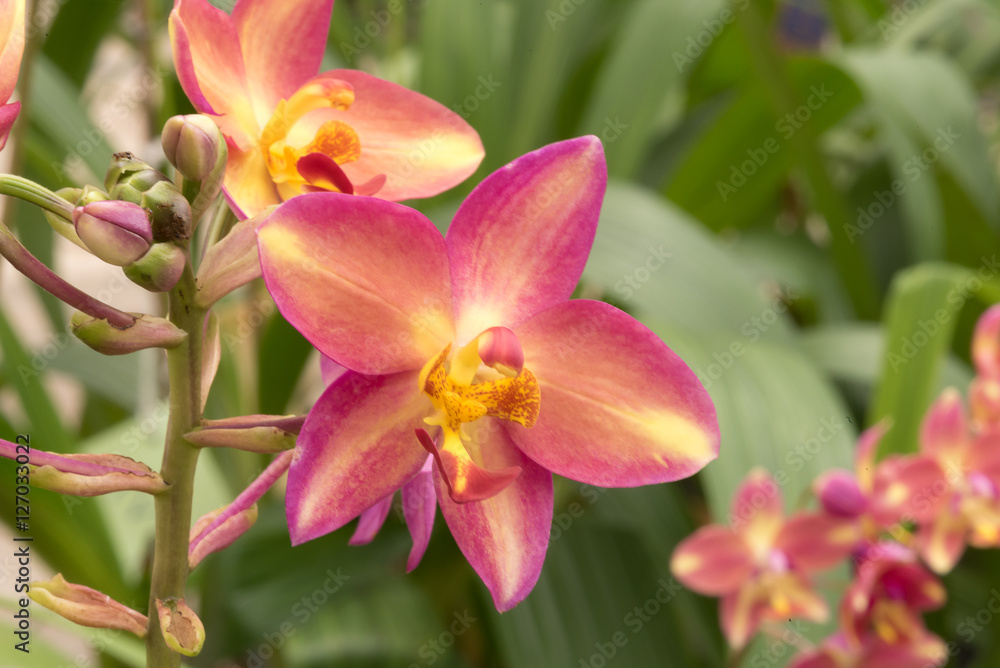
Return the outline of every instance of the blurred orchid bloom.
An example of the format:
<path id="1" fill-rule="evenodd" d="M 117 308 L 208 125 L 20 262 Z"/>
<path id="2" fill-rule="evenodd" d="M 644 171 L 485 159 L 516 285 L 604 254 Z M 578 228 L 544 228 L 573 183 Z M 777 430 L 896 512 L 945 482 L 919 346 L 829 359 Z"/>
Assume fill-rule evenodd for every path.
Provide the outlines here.
<path id="1" fill-rule="evenodd" d="M 20 102 L 7 103 L 13 93 L 17 81 L 25 43 L 25 0 L 0 0 L 0 150 L 4 147 L 12 127 L 20 110 Z"/>
<path id="2" fill-rule="evenodd" d="M 944 665 L 948 655 L 946 646 L 940 638 L 926 631 L 922 635 L 902 644 L 889 643 L 874 633 L 866 634 L 858 647 L 849 644 L 843 634 L 839 633 L 827 639 L 819 648 L 800 654 L 789 663 L 789 668 L 928 668 Z"/>
<path id="3" fill-rule="evenodd" d="M 840 613 L 841 627 L 849 645 L 854 648 L 861 648 L 869 631 L 873 632 L 888 645 L 902 646 L 917 643 L 928 635 L 921 618 L 921 612 L 938 608 L 945 602 L 946 592 L 940 581 L 925 568 L 911 549 L 891 540 L 876 544 L 868 544 L 857 555 L 855 576 L 843 597 Z"/>
<path id="4" fill-rule="evenodd" d="M 603 148 L 595 136 L 552 144 L 520 158 L 486 178 L 463 202 L 444 240 L 433 224 L 416 211 L 386 201 L 327 193 L 303 195 L 281 205 L 257 231 L 264 279 L 282 314 L 323 353 L 348 369 L 322 394 L 303 426 L 290 469 L 286 505 L 292 542 L 297 545 L 339 528 L 418 476 L 431 454 L 436 495 L 445 519 L 463 553 L 491 591 L 498 610 L 507 610 L 525 597 L 537 581 L 548 544 L 553 508 L 552 473 L 600 486 L 636 486 L 686 478 L 718 456 L 719 432 L 713 404 L 691 370 L 657 336 L 626 314 L 605 303 L 570 299 L 589 254 L 607 181 Z"/>
<path id="5" fill-rule="evenodd" d="M 809 579 L 810 573 L 830 568 L 850 553 L 861 535 L 857 523 L 852 520 L 819 513 L 798 513 L 789 518 L 784 518 L 782 493 L 767 470 L 757 468 L 747 475 L 733 499 L 731 513 L 735 526 L 711 525 L 703 527 L 681 542 L 671 558 L 671 571 L 684 585 L 699 593 L 723 597 L 720 607 L 721 626 L 730 646 L 742 649 L 763 622 L 782 622 L 795 617 L 821 622 L 828 617 L 827 605 L 813 589 Z"/>
<path id="6" fill-rule="evenodd" d="M 223 188 L 243 219 L 301 193 L 328 190 L 398 200 L 432 196 L 458 184 L 474 172 L 485 154 L 477 133 L 455 113 L 424 96 L 359 71 L 336 70 L 319 74 L 334 0 L 237 0 L 231 16 L 202 0 L 176 0 L 169 22 L 175 65 L 182 86 L 198 112 L 212 116 L 227 139 L 230 150 Z"/>
<path id="7" fill-rule="evenodd" d="M 944 391 L 925 416 L 920 435 L 920 459 L 939 468 L 937 475 L 928 486 L 928 502 L 933 511 L 927 521 L 920 523 L 916 534 L 918 551 L 927 564 L 936 572 L 942 574 L 951 570 L 963 554 L 967 542 L 976 547 L 1000 547 L 1000 432 L 988 431 L 975 435 L 970 430 L 961 396 L 956 390 L 950 388 Z"/>
<path id="8" fill-rule="evenodd" d="M 823 473 L 814 481 L 813 489 L 824 510 L 831 516 L 856 519 L 860 524 L 864 537 L 875 542 L 887 531 L 895 537 L 902 535 L 904 523 L 908 521 L 926 522 L 932 520 L 938 505 L 933 494 L 933 485 L 940 477 L 940 469 L 934 461 L 914 456 L 893 455 L 880 462 L 876 462 L 878 444 L 888 429 L 887 423 L 883 421 L 869 428 L 859 436 L 855 452 L 854 473 L 841 469 L 834 469 Z"/>
<path id="9" fill-rule="evenodd" d="M 980 318 L 973 334 L 971 355 L 977 374 L 969 389 L 969 397 L 973 418 L 977 427 L 982 431 L 1000 429 L 1000 304 L 990 307 Z"/>

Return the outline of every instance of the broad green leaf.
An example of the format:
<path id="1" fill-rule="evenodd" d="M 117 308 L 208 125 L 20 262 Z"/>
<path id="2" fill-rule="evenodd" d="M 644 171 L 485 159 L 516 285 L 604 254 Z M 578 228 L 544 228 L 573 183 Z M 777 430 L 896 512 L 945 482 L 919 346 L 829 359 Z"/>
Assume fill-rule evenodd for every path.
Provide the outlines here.
<path id="1" fill-rule="evenodd" d="M 682 114 L 685 96 L 684 83 L 693 65 L 692 58 L 685 52 L 694 49 L 694 56 L 700 51 L 702 42 L 710 43 L 733 23 L 733 10 L 719 0 L 704 2 L 685 0 L 667 3 L 660 0 L 642 0 L 634 5 L 612 43 L 610 53 L 601 71 L 580 127 L 580 134 L 597 134 L 604 141 L 610 173 L 615 176 L 630 177 L 636 174 L 652 140 L 678 122 Z M 576 20 L 576 16 L 569 16 L 565 22 Z"/>
<path id="2" fill-rule="evenodd" d="M 942 366 L 950 348 L 952 334 L 959 312 L 974 291 L 973 275 L 969 270 L 952 265 L 938 264 L 921 264 L 898 274 L 890 292 L 884 317 L 887 344 L 877 391 L 869 413 L 869 424 L 888 416 L 893 422 L 893 427 L 883 439 L 880 448 L 882 454 L 913 452 L 917 450 L 920 421 L 934 397 L 934 390 L 938 387 Z"/>
<path id="3" fill-rule="evenodd" d="M 54 21 L 47 31 L 43 52 L 51 61 L 53 65 L 61 70 L 78 88 L 82 88 L 94 57 L 100 43 L 114 23 L 125 0 L 105 0 L 97 3 L 85 3 L 77 2 L 61 3 L 59 11 Z M 154 24 L 147 17 L 148 25 L 150 29 Z M 146 3 L 147 8 L 155 3 Z"/>

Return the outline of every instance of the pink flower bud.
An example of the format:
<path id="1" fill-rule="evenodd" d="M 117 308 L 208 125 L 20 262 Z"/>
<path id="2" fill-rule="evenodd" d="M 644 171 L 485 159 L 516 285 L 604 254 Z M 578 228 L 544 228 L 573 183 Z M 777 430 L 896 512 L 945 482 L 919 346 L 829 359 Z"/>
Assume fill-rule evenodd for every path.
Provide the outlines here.
<path id="1" fill-rule="evenodd" d="M 867 507 L 867 500 L 859 487 L 856 479 L 851 473 L 841 470 L 833 470 L 823 474 L 815 481 L 815 490 L 824 509 L 829 514 L 837 517 L 852 518 L 860 516 Z"/>
<path id="2" fill-rule="evenodd" d="M 215 168 L 223 138 L 216 124 L 206 116 L 195 114 L 183 116 L 176 116 L 169 119 L 163 129 L 162 144 L 166 157 L 186 178 L 196 181 L 204 180 Z"/>
<path id="3" fill-rule="evenodd" d="M 186 656 L 195 656 L 200 653 L 205 639 L 205 631 L 202 622 L 187 604 L 184 599 L 168 598 L 164 600 L 156 599 L 155 604 L 160 624 L 160 630 L 167 646 L 174 651 Z"/>
<path id="4" fill-rule="evenodd" d="M 480 334 L 478 352 L 483 363 L 505 375 L 515 377 L 522 371 L 524 363 L 524 353 L 517 335 L 511 330 L 505 327 L 493 327 Z"/>
<path id="5" fill-rule="evenodd" d="M 34 601 L 76 624 L 88 627 L 125 630 L 133 633 L 140 637 L 146 636 L 148 620 L 146 616 L 115 601 L 106 595 L 94 589 L 80 585 L 68 583 L 61 574 L 57 574 L 51 580 L 43 582 L 30 582 L 28 595 Z"/>
<path id="6" fill-rule="evenodd" d="M 107 263 L 123 267 L 141 258 L 150 248 L 153 238 L 150 217 L 143 208 L 133 203 L 121 201 L 97 201 L 74 209 L 73 219 L 76 232 L 80 239 L 93 254 Z"/>
<path id="7" fill-rule="evenodd" d="M 188 550 L 189 569 L 193 569 L 208 555 L 226 548 L 255 524 L 258 516 L 258 507 L 254 504 L 248 508 L 234 513 L 217 526 L 210 528 L 213 523 L 223 512 L 230 510 L 228 506 L 220 508 L 202 517 L 191 530 Z"/>

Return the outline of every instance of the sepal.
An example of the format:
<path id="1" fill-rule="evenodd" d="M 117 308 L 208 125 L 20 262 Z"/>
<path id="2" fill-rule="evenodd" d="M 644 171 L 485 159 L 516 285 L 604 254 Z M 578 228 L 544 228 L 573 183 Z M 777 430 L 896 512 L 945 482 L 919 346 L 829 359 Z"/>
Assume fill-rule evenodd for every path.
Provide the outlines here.
<path id="1" fill-rule="evenodd" d="M 164 600 L 156 599 L 155 604 L 160 624 L 160 630 L 165 642 L 170 649 L 185 656 L 195 656 L 199 654 L 205 641 L 205 630 L 201 621 L 183 598 L 176 598 L 170 597 Z"/>

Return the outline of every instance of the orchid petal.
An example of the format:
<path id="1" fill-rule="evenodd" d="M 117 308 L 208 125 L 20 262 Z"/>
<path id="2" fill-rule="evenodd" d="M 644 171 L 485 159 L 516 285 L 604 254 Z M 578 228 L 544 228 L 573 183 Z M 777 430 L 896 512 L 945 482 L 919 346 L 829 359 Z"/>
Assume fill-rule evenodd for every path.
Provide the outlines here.
<path id="1" fill-rule="evenodd" d="M 854 460 L 855 470 L 860 488 L 867 494 L 870 494 L 872 489 L 877 456 L 877 449 L 882 438 L 889 429 L 889 420 L 882 420 L 867 429 L 858 437 Z"/>
<path id="2" fill-rule="evenodd" d="M 575 300 L 551 307 L 516 330 L 525 354 L 524 368 L 534 373 L 541 388 L 541 402 L 538 420 L 532 428 L 506 423 L 514 442 L 532 459 L 552 471 L 575 480 L 602 486 L 627 487 L 675 480 L 692 475 L 718 456 L 719 432 L 713 404 L 692 371 L 659 338 L 633 318 L 606 303 L 583 300 Z"/>
<path id="3" fill-rule="evenodd" d="M 680 543 L 672 556 L 670 566 L 672 572 L 685 586 L 697 592 L 712 596 L 720 596 L 736 590 L 749 578 L 754 569 L 753 556 L 744 540 L 730 529 L 719 525 L 710 525 L 701 528 Z"/>
<path id="4" fill-rule="evenodd" d="M 414 440 L 413 433 L 432 410 L 428 400 L 417 391 L 417 372 L 371 377 L 350 372 L 343 375 L 321 395 L 303 426 L 289 471 L 286 502 L 289 529 L 293 544 L 299 544 L 338 529 L 409 481 L 423 466 L 427 455 Z"/>
<path id="5" fill-rule="evenodd" d="M 768 471 L 760 466 L 750 471 L 741 483 L 732 499 L 729 520 L 731 528 L 741 534 L 748 540 L 756 555 L 766 555 L 771 549 L 784 521 L 783 497 L 779 488 Z"/>
<path id="6" fill-rule="evenodd" d="M 876 468 L 870 506 L 871 515 L 880 526 L 887 527 L 907 520 L 925 523 L 933 521 L 943 504 L 949 501 L 951 486 L 946 475 L 935 458 L 923 455 L 910 456 L 895 456 L 886 459 Z"/>
<path id="7" fill-rule="evenodd" d="M 394 491 L 371 507 L 362 512 L 356 529 L 348 543 L 354 546 L 368 544 L 373 540 L 383 525 L 391 509 Z"/>
<path id="8" fill-rule="evenodd" d="M 776 537 L 774 547 L 782 551 L 788 558 L 793 568 L 799 572 L 809 572 L 831 568 L 848 556 L 862 538 L 859 524 L 851 519 L 838 518 L 823 514 L 809 513 L 801 513 L 789 518 Z"/>
<path id="9" fill-rule="evenodd" d="M 380 200 L 330 193 L 301 194 L 278 208 L 258 231 L 261 266 L 271 294 L 285 318 L 322 352 L 346 367 L 363 373 L 383 374 L 419 368 L 452 340 L 451 301 L 447 258 L 443 240 L 431 222 L 413 209 Z"/>
<path id="10" fill-rule="evenodd" d="M 437 500 L 434 486 L 433 465 L 433 458 L 429 456 L 420 472 L 401 489 L 401 497 L 404 516 L 413 541 L 413 545 L 409 554 L 406 569 L 408 573 L 414 570 L 422 559 L 431 538 L 437 505 Z"/>
<path id="11" fill-rule="evenodd" d="M 291 98 L 298 88 L 319 71 L 328 36 L 333 0 L 301 0 L 291 3 L 286 0 L 239 0 L 233 9 L 232 20 L 237 32 L 246 72 L 247 85 L 259 123 L 263 127 L 280 100 Z"/>
<path id="12" fill-rule="evenodd" d="M 13 93 L 17 81 L 25 44 L 25 0 L 0 0 L 0 104 L 6 103 Z M 5 135 L 0 122 L 0 135 Z M 12 114 L 18 113 L 15 108 Z"/>
<path id="13" fill-rule="evenodd" d="M 958 562 L 965 550 L 965 538 L 968 527 L 963 517 L 949 504 L 944 506 L 932 523 L 920 526 L 916 534 L 918 551 L 929 567 L 938 574 L 948 573 Z"/>
<path id="14" fill-rule="evenodd" d="M 0 150 L 2 150 L 6 144 L 10 132 L 20 110 L 21 104 L 18 102 L 13 103 L 0 106 Z"/>
<path id="15" fill-rule="evenodd" d="M 1000 377 L 1000 305 L 994 305 L 983 314 L 977 323 L 972 340 L 971 351 L 972 359 L 979 375 L 994 378 Z"/>
<path id="16" fill-rule="evenodd" d="M 246 137 L 257 138 L 259 128 L 250 103 L 243 58 L 236 29 L 229 15 L 204 0 L 176 0 L 169 21 L 170 35 L 178 78 L 185 92 L 198 111 L 219 116 L 230 116 L 235 123 L 224 132 L 228 136 L 238 127 Z"/>
<path id="17" fill-rule="evenodd" d="M 487 177 L 467 198 L 456 214 L 447 234 L 460 341 L 470 340 L 490 326 L 503 325 L 512 329 L 546 308 L 566 301 L 578 283 L 593 242 L 607 179 L 603 149 L 598 139 L 591 136 L 554 143 L 523 156 Z"/>
<path id="18" fill-rule="evenodd" d="M 324 385 L 328 386 L 334 382 L 340 376 L 348 370 L 325 355 L 320 354 L 320 367 L 321 377 Z"/>
<path id="19" fill-rule="evenodd" d="M 529 593 L 539 577 L 548 543 L 553 511 L 553 490 L 551 473 L 522 455 L 501 430 L 491 425 L 492 421 L 481 420 L 467 426 L 471 440 L 470 446 L 480 465 L 489 469 L 501 469 L 513 466 L 520 466 L 523 472 L 511 485 L 496 495 L 476 503 L 456 504 L 449 496 L 447 486 L 439 471 L 435 469 L 434 475 L 441 511 L 461 551 L 490 591 L 497 609 L 501 612 L 511 609 Z"/>
<path id="20" fill-rule="evenodd" d="M 920 453 L 947 456 L 963 453 L 969 440 L 969 431 L 961 396 L 955 388 L 947 388 L 929 409 L 922 423 L 920 437 Z"/>
<path id="21" fill-rule="evenodd" d="M 424 429 L 417 429 L 416 435 L 419 442 L 435 461 L 438 470 L 444 480 L 451 498 L 457 503 L 466 503 L 480 501 L 492 497 L 510 485 L 521 473 L 520 467 L 513 466 L 498 470 L 490 470 L 478 466 L 469 454 L 457 435 L 443 437 L 444 444 L 439 448 Z"/>
<path id="22" fill-rule="evenodd" d="M 362 184 L 383 174 L 387 179 L 378 194 L 379 198 L 394 201 L 433 196 L 458 185 L 476 170 L 485 155 L 481 141 L 475 130 L 458 115 L 432 99 L 398 85 L 355 70 L 336 70 L 319 75 L 346 81 L 354 87 L 355 97 L 353 104 L 346 110 L 326 110 L 312 114 L 297 124 L 289 138 L 312 137 L 324 122 L 338 120 L 350 126 L 358 134 L 362 151 L 360 159 L 341 165 L 353 184 Z"/>
<path id="23" fill-rule="evenodd" d="M 234 211 L 241 220 L 256 216 L 270 206 L 278 205 L 282 202 L 268 167 L 265 157 L 258 148 L 252 145 L 244 150 L 230 142 L 223 187 L 228 198 L 233 205 Z"/>

